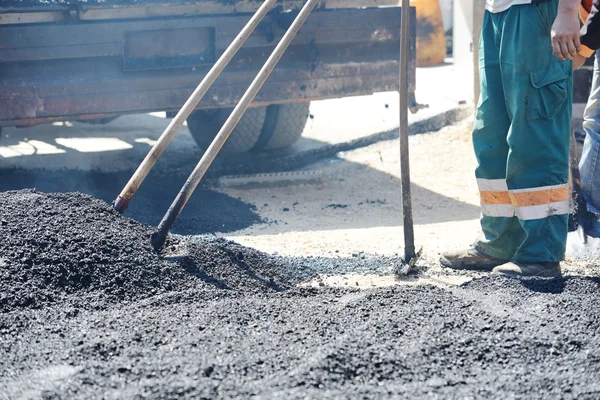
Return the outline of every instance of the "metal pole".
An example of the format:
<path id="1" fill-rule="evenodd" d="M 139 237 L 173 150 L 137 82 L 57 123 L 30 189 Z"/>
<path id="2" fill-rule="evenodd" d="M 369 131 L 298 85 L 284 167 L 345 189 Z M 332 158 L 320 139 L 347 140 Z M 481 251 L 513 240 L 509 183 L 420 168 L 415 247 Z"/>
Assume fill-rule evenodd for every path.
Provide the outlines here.
<path id="1" fill-rule="evenodd" d="M 318 2 L 318 0 L 308 0 L 255 78 L 203 156 L 187 180 L 160 223 L 158 229 L 152 236 L 152 243 L 155 249 L 159 250 L 163 246 L 169 231 L 205 173 L 212 163 L 248 107 L 271 73 L 285 51 Z"/>
<path id="2" fill-rule="evenodd" d="M 400 85 L 399 89 L 400 103 L 400 118 L 399 131 L 402 199 L 403 221 L 405 249 L 405 260 L 408 264 L 416 255 L 415 251 L 411 193 L 410 184 L 409 152 L 408 133 L 408 59 L 410 48 L 410 28 L 410 7 L 409 0 L 402 0 L 401 17 L 400 52 Z"/>
<path id="3" fill-rule="evenodd" d="M 177 132 L 228 64 L 238 51 L 244 44 L 267 13 L 273 6 L 277 0 L 266 0 L 256 12 L 238 35 L 220 57 L 207 74 L 159 138 L 122 191 L 113 204 L 114 209 L 122 213 L 127 207 L 131 199 Z"/>

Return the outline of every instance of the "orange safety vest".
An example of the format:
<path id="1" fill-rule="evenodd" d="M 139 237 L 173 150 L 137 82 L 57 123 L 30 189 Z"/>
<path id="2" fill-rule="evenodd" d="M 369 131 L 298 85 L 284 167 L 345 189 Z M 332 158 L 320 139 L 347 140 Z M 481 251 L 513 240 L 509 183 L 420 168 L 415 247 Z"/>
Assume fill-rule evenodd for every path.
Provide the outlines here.
<path id="1" fill-rule="evenodd" d="M 585 23 L 591 11 L 593 3 L 593 0 L 581 0 L 580 9 L 580 13 L 579 11 L 581 22 Z M 584 45 L 581 44 L 582 48 L 579 53 L 579 54 L 587 58 L 589 58 L 595 51 Z"/>

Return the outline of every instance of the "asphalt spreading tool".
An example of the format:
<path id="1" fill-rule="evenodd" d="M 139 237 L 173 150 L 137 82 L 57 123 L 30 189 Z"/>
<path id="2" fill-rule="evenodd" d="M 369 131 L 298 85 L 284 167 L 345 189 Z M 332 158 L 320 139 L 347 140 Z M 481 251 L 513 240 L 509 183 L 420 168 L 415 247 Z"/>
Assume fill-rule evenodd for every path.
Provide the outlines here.
<path id="1" fill-rule="evenodd" d="M 194 191 L 245 112 L 316 5 L 319 0 L 308 0 L 234 109 L 190 175 L 160 223 L 157 230 L 152 236 L 153 247 L 158 251 L 163 247 L 168 233 Z M 211 69 L 166 129 L 143 161 L 113 204 L 114 209 L 120 212 L 124 211 L 139 187 L 177 132 L 230 61 L 247 40 L 260 22 L 277 1 L 266 0 Z M 409 0 L 402 0 L 400 48 L 400 69 L 399 73 L 400 115 L 399 135 L 400 141 L 401 187 L 402 194 L 405 253 L 402 263 L 395 271 L 399 274 L 407 274 L 415 264 L 422 251 L 415 251 L 410 181 L 408 133 L 408 111 L 410 107 L 408 93 L 409 57 L 410 45 L 410 7 Z"/>
<path id="2" fill-rule="evenodd" d="M 396 273 L 400 275 L 407 275 L 416 263 L 421 254 L 421 249 L 416 250 L 414 240 L 414 224 L 412 210 L 412 204 L 410 182 L 409 152 L 408 131 L 408 110 L 410 105 L 408 95 L 408 77 L 410 42 L 409 31 L 410 33 L 410 5 L 409 0 L 402 0 L 401 24 L 400 45 L 400 55 L 399 92 L 400 100 L 399 104 L 400 114 L 399 132 L 400 154 L 401 178 L 401 187 L 403 218 L 404 242 L 404 250 L 405 252 L 402 265 L 397 266 Z"/>
<path id="3" fill-rule="evenodd" d="M 300 29 L 317 4 L 319 0 L 308 0 L 300 11 L 283 37 L 269 57 L 220 130 L 187 180 L 160 223 L 158 229 L 152 236 L 152 244 L 157 251 L 163 247 L 167 235 L 175 221 L 181 212 L 202 178 L 214 160 L 239 121 L 253 100 Z"/>

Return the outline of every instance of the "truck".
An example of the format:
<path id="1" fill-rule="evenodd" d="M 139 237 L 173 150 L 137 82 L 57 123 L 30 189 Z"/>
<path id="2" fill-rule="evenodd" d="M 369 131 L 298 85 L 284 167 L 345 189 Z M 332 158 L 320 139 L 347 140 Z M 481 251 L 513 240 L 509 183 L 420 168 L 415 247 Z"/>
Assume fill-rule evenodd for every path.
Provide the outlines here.
<path id="1" fill-rule="evenodd" d="M 3 0 L 0 4 L 0 128 L 10 126 L 24 127 L 58 121 L 80 121 L 92 123 L 105 123 L 125 114 L 159 112 L 174 116 L 204 76 L 262 3 L 255 0 Z M 224 150 L 232 153 L 257 152 L 288 147 L 299 139 L 307 120 L 310 101 L 398 90 L 401 9 L 397 0 L 322 0 L 300 31 L 228 141 Z M 187 120 L 189 130 L 199 146 L 205 148 L 216 134 L 266 59 L 291 23 L 304 1 L 281 1 L 265 18 Z M 412 108 L 418 107 L 414 98 L 416 62 L 415 23 L 411 23 L 409 97 Z M 415 22 L 415 11 L 411 8 L 411 20 Z"/>

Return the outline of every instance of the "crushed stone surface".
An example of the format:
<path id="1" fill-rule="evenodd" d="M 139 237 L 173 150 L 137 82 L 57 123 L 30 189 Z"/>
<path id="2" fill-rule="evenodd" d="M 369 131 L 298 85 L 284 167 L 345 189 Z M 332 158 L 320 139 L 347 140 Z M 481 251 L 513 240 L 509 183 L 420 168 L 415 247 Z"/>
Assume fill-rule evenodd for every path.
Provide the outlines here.
<path id="1" fill-rule="evenodd" d="M 0 398 L 15 399 L 154 398 L 259 399 L 434 398 L 563 398 L 592 399 L 600 397 L 600 278 L 570 277 L 563 279 L 510 279 L 490 275 L 457 287 L 405 286 L 365 290 L 295 287 L 293 283 L 317 273 L 326 273 L 333 260 L 278 258 L 222 240 L 201 236 L 192 241 L 172 236 L 164 253 L 158 256 L 149 245 L 150 228 L 113 212 L 107 203 L 79 193 L 51 194 L 25 190 L 0 193 Z M 348 261 L 337 259 L 339 268 L 373 271 L 378 260 L 357 254 Z"/>
<path id="2" fill-rule="evenodd" d="M 0 384 L 8 398 L 125 398 L 241 398 L 295 399 L 314 398 L 564 398 L 591 399 L 600 396 L 600 348 L 597 280 L 582 278 L 532 283 L 496 277 L 483 279 L 453 290 L 429 286 L 399 287 L 369 291 L 310 289 L 234 296 L 225 291 L 208 294 L 190 290 L 156 296 L 139 302 L 99 311 L 52 307 L 8 313 L 0 315 Z"/>
<path id="3" fill-rule="evenodd" d="M 165 251 L 170 257 L 159 256 L 151 246 L 150 239 L 152 228 L 121 216 L 105 202 L 80 193 L 61 193 L 49 194 L 31 190 L 0 192 L 0 253 L 3 257 L 0 272 L 0 311 L 9 311 L 17 307 L 38 307 L 70 297 L 72 301 L 84 301 L 99 305 L 107 302 L 137 299 L 169 291 L 192 287 L 221 287 L 229 289 L 256 289 L 275 290 L 286 284 L 269 275 L 268 264 L 272 260 L 254 250 L 223 240 L 200 244 L 189 244 L 170 238 Z M 256 257 L 267 262 L 252 262 L 253 268 L 246 266 L 247 260 L 253 261 Z M 179 253 L 185 247 L 185 257 L 175 257 L 173 253 Z"/>

